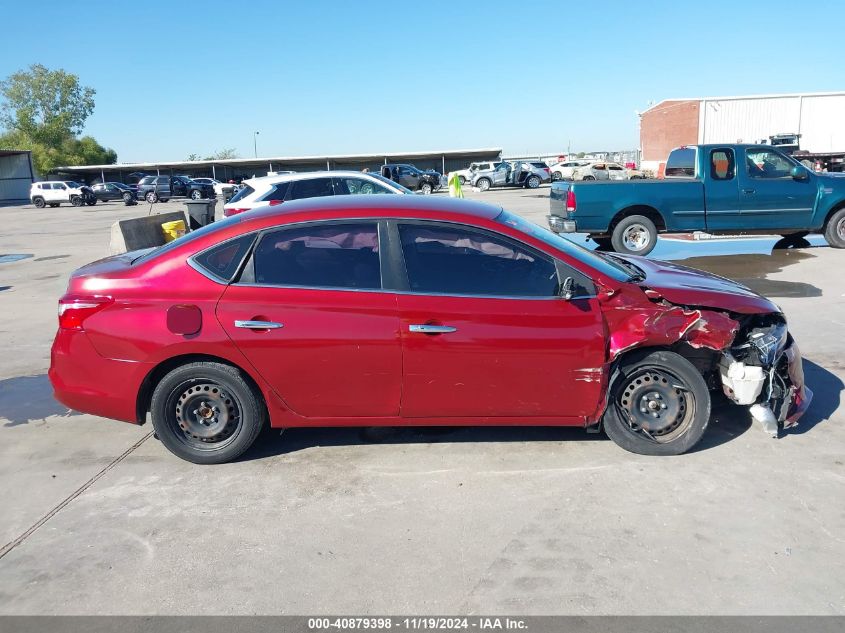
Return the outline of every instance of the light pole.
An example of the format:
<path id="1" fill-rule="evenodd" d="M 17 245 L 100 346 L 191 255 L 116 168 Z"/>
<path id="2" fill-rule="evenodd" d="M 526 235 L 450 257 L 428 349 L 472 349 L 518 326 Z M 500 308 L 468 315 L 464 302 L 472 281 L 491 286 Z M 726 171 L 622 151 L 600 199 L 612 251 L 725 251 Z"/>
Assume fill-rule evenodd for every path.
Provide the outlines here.
<path id="1" fill-rule="evenodd" d="M 256 159 L 257 157 L 257 135 L 259 135 L 259 131 L 255 131 L 254 134 L 254 155 Z"/>

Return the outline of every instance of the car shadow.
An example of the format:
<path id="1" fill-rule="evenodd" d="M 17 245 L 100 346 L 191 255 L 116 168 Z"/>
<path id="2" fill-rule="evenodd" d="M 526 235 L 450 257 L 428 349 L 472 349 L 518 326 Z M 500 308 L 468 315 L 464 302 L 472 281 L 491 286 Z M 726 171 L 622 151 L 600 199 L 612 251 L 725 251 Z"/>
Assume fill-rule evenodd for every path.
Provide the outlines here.
<path id="1" fill-rule="evenodd" d="M 14 427 L 56 415 L 64 417 L 68 417 L 81 414 L 66 407 L 55 400 L 53 396 L 52 387 L 46 374 L 41 374 L 32 376 L 22 376 L 0 380 L 0 419 L 5 419 L 3 427 Z"/>
<path id="2" fill-rule="evenodd" d="M 808 409 L 800 419 L 798 424 L 782 433 L 785 438 L 791 435 L 799 435 L 809 432 L 817 425 L 829 419 L 840 406 L 841 394 L 845 388 L 845 384 L 839 377 L 823 367 L 805 358 L 803 362 L 803 367 L 806 385 L 813 391 L 813 399 Z"/>

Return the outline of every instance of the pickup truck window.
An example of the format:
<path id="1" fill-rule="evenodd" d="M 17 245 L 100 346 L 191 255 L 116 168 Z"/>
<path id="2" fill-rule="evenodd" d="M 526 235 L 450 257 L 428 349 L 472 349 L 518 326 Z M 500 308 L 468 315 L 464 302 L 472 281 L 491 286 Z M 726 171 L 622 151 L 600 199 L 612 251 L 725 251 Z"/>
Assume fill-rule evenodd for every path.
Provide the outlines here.
<path id="1" fill-rule="evenodd" d="M 679 148 L 671 151 L 667 161 L 665 172 L 665 177 L 685 177 L 690 178 L 695 177 L 696 148 Z"/>
<path id="2" fill-rule="evenodd" d="M 733 150 L 729 148 L 718 148 L 710 151 L 710 167 L 712 180 L 733 180 L 735 173 L 735 159 Z"/>
<path id="3" fill-rule="evenodd" d="M 768 179 L 785 178 L 790 178 L 793 165 L 784 157 L 780 154 L 772 150 L 756 149 L 750 149 L 746 151 L 746 166 L 748 175 L 752 178 Z"/>

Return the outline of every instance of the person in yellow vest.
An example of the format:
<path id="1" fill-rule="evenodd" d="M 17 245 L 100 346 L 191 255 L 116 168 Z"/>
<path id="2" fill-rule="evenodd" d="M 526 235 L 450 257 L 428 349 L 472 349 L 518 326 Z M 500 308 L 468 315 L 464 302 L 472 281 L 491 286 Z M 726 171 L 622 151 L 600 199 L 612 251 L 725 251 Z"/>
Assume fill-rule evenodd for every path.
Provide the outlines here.
<path id="1" fill-rule="evenodd" d="M 449 188 L 449 193 L 450 197 L 457 198 L 465 198 L 463 193 L 459 175 L 457 172 L 451 172 L 449 176 L 448 182 Z"/>

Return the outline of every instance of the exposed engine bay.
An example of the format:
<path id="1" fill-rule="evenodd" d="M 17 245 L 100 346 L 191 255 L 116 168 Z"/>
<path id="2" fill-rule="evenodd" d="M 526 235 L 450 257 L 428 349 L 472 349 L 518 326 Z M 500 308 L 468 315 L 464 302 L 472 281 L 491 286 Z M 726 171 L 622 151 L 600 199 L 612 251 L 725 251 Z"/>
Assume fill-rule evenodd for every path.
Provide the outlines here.
<path id="1" fill-rule="evenodd" d="M 748 405 L 752 417 L 759 422 L 768 434 L 777 436 L 779 429 L 793 426 L 809 405 L 813 393 L 805 386 L 800 351 L 788 332 L 786 323 L 781 314 L 748 315 L 742 319 L 740 328 L 730 348 L 724 351 L 719 366 L 720 374 L 725 395 L 738 405 Z"/>

